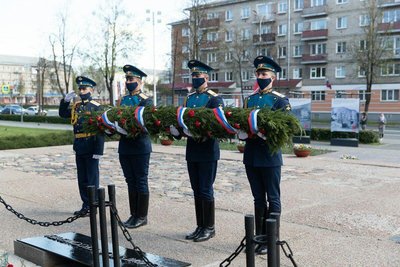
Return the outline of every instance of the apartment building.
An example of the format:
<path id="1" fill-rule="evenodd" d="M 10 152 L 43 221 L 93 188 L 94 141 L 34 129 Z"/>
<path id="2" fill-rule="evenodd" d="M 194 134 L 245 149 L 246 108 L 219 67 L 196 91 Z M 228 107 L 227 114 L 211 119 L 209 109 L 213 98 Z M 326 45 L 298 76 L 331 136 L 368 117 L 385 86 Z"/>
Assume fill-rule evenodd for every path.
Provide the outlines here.
<path id="1" fill-rule="evenodd" d="M 369 19 L 364 0 L 275 0 L 271 1 L 249 0 L 227 0 L 214 2 L 198 7 L 193 7 L 189 9 L 191 15 L 189 19 L 171 23 L 173 66 L 173 87 L 179 104 L 182 94 L 191 88 L 189 72 L 186 67 L 187 61 L 193 57 L 207 63 L 216 70 L 210 78 L 210 87 L 220 93 L 230 103 L 241 107 L 242 100 L 241 95 L 247 95 L 252 92 L 255 82 L 253 60 L 257 55 L 267 55 L 272 57 L 281 65 L 282 70 L 275 85 L 275 89 L 291 97 L 304 97 L 312 99 L 312 112 L 322 116 L 330 114 L 332 98 L 345 97 L 360 98 L 360 112 L 364 110 L 366 94 L 366 84 L 365 73 L 355 60 L 352 51 L 353 47 L 366 45 L 364 38 Z M 381 66 L 371 90 L 370 114 L 383 112 L 400 121 L 399 93 L 400 89 L 400 0 L 379 0 L 375 3 L 379 13 L 379 32 L 387 41 L 387 63 Z"/>

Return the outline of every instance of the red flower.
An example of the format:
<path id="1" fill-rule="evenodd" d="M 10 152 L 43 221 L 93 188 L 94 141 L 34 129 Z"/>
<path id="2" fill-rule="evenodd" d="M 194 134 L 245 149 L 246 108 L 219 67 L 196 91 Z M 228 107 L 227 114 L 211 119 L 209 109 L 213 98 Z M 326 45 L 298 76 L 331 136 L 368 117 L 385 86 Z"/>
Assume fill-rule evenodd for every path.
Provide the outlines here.
<path id="1" fill-rule="evenodd" d="M 240 129 L 240 124 L 238 123 L 234 123 L 233 127 L 237 129 Z"/>
<path id="2" fill-rule="evenodd" d="M 97 116 L 96 119 L 98 122 L 102 122 L 102 120 L 101 116 Z"/>
<path id="3" fill-rule="evenodd" d="M 125 125 L 127 120 L 124 118 L 123 117 L 120 121 L 121 124 L 124 125 Z"/>
<path id="4" fill-rule="evenodd" d="M 157 108 L 154 106 L 153 105 L 151 112 L 153 113 L 157 111 Z"/>
<path id="5" fill-rule="evenodd" d="M 14 265 L 9 263 L 8 263 L 6 267 L 14 267 Z"/>
<path id="6" fill-rule="evenodd" d="M 225 112 L 226 117 L 228 117 L 228 118 L 232 116 L 232 112 L 230 111 L 226 111 L 228 112 Z"/>
<path id="7" fill-rule="evenodd" d="M 154 125 L 158 127 L 161 125 L 161 121 L 160 120 L 156 120 L 155 122 L 154 120 Z"/>
<path id="8" fill-rule="evenodd" d="M 208 137 L 210 137 L 211 139 L 212 135 L 212 131 L 208 131 L 207 133 Z"/>
<path id="9" fill-rule="evenodd" d="M 259 131 L 260 133 L 265 134 L 266 133 L 265 129 L 261 128 Z"/>
<path id="10" fill-rule="evenodd" d="M 118 110 L 117 113 L 119 115 L 123 114 L 122 113 L 122 110 Z"/>
<path id="11" fill-rule="evenodd" d="M 194 118 L 195 112 L 194 110 L 190 110 L 188 113 L 188 116 L 192 118 L 193 116 Z"/>
<path id="12" fill-rule="evenodd" d="M 89 118 L 88 123 L 89 125 L 93 124 L 93 119 L 91 118 Z"/>
<path id="13" fill-rule="evenodd" d="M 198 129 L 201 125 L 201 122 L 197 120 L 195 121 L 195 125 Z"/>
<path id="14" fill-rule="evenodd" d="M 168 127 L 165 128 L 166 133 L 170 133 L 170 128 Z"/>

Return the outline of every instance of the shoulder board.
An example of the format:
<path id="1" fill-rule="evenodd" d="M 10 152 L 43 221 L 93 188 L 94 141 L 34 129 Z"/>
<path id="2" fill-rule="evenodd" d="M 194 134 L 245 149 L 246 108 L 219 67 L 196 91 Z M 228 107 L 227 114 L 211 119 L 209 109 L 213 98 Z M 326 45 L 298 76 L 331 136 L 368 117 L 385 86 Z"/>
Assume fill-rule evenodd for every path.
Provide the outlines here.
<path id="1" fill-rule="evenodd" d="M 210 95 L 215 97 L 219 95 L 218 94 L 211 90 L 209 90 L 205 91 Z"/>
<path id="2" fill-rule="evenodd" d="M 142 99 L 146 99 L 149 97 L 144 94 L 145 93 L 140 93 L 139 95 Z"/>
<path id="3" fill-rule="evenodd" d="M 276 91 L 272 91 L 271 93 L 282 98 L 286 98 L 284 97 L 286 96 Z"/>
<path id="4" fill-rule="evenodd" d="M 196 91 L 190 93 L 186 96 L 190 96 L 196 93 Z"/>
<path id="5" fill-rule="evenodd" d="M 256 90 L 252 92 L 248 97 L 255 95 L 259 93 L 259 90 Z"/>
<path id="6" fill-rule="evenodd" d="M 93 104 L 96 106 L 100 106 L 100 103 L 97 102 L 93 100 L 89 102 Z"/>

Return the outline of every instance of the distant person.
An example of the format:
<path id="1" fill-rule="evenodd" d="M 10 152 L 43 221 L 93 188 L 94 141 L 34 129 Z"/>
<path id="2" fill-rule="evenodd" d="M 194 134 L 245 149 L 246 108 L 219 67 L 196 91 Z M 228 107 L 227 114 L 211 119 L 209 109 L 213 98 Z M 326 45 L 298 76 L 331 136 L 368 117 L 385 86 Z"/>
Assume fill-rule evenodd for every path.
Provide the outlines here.
<path id="1" fill-rule="evenodd" d="M 87 77 L 79 76 L 75 79 L 80 91 L 79 96 L 81 100 L 73 104 L 72 108 L 69 108 L 71 102 L 76 95 L 74 91 L 66 95 L 64 99 L 61 100 L 59 108 L 59 116 L 63 118 L 71 118 L 75 138 L 74 141 L 73 148 L 76 154 L 75 158 L 76 162 L 78 181 L 79 191 L 82 202 L 81 209 L 74 212 L 74 215 L 86 216 L 89 211 L 89 199 L 87 190 L 87 186 L 95 186 L 96 190 L 99 186 L 99 161 L 104 149 L 104 134 L 88 133 L 84 132 L 82 121 L 84 119 L 78 115 L 81 114 L 96 111 L 101 109 L 100 104 L 92 99 L 92 96 L 96 83 Z"/>
<path id="2" fill-rule="evenodd" d="M 130 211 L 130 216 L 124 224 L 126 228 L 137 228 L 147 224 L 147 218 L 149 203 L 148 172 L 149 168 L 150 154 L 152 150 L 151 140 L 148 134 L 141 134 L 135 138 L 131 138 L 121 135 L 118 148 L 119 159 L 128 188 L 128 192 Z M 125 86 L 127 90 L 127 94 L 118 101 L 118 106 L 124 107 L 135 106 L 153 106 L 153 101 L 141 91 L 143 84 L 143 78 L 147 76 L 143 71 L 131 65 L 126 65 L 122 68 L 125 73 Z"/>
<path id="3" fill-rule="evenodd" d="M 366 129 L 367 119 L 367 115 L 364 111 L 364 113 L 362 113 L 362 116 L 360 122 L 361 130 L 365 130 Z"/>
<path id="4" fill-rule="evenodd" d="M 385 125 L 387 121 L 386 120 L 385 115 L 384 117 L 384 113 L 381 113 L 378 120 L 378 124 L 379 136 L 381 142 L 384 136 Z"/>

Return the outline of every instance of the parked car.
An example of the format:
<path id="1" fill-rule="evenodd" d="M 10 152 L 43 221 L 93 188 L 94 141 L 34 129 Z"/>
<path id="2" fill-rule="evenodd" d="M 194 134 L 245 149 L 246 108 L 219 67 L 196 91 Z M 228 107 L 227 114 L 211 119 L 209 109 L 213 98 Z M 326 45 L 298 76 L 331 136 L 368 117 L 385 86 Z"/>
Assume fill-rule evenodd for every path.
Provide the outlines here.
<path id="1" fill-rule="evenodd" d="M 37 106 L 31 106 L 26 109 L 27 114 L 30 115 L 39 115 L 39 107 Z M 40 115 L 46 116 L 47 115 L 47 111 L 46 110 L 42 110 Z"/>
<path id="2" fill-rule="evenodd" d="M 2 111 L 4 107 L 0 105 L 0 113 Z"/>
<path id="3" fill-rule="evenodd" d="M 22 112 L 25 115 L 27 115 L 27 113 L 25 109 L 18 105 L 7 105 L 2 109 L 1 114 L 5 114 L 20 115 Z"/>

